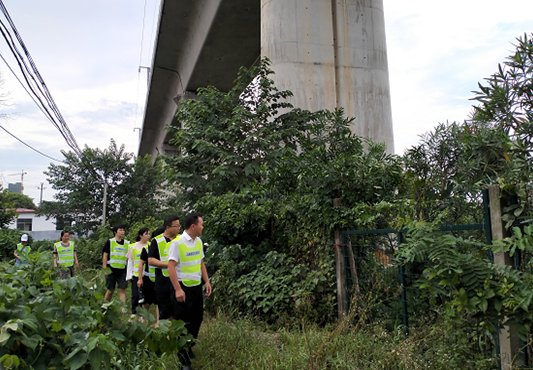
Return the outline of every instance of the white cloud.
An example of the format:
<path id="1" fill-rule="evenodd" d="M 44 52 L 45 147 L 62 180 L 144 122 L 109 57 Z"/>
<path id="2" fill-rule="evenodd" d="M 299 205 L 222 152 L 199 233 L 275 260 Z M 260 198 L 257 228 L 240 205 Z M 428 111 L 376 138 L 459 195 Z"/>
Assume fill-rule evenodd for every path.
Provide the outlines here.
<path id="1" fill-rule="evenodd" d="M 503 62 L 513 49 L 512 43 L 525 32 L 530 32 L 533 21 L 533 0 L 509 0 L 505 3 L 476 0 L 463 1 L 451 0 L 443 2 L 415 0 L 404 1 L 384 0 L 393 119 L 396 152 L 401 154 L 406 148 L 419 142 L 418 136 L 430 130 L 439 122 L 452 121 L 462 121 L 468 117 L 472 103 L 469 99 L 473 97 L 471 91 L 477 89 L 477 83 L 488 77 L 497 70 L 498 63 Z"/>
<path id="2" fill-rule="evenodd" d="M 144 2 L 127 0 L 95 0 L 89 3 L 73 2 L 69 0 L 51 0 L 44 2 L 25 0 L 11 0 L 5 2 L 60 109 L 80 146 L 107 148 L 111 137 L 131 151 L 137 151 L 138 133 L 132 130 L 140 126 L 146 88 L 146 72 L 138 73 L 139 64 L 149 66 L 157 1 L 148 2 L 142 55 L 140 55 L 142 22 Z M 464 120 L 470 111 L 472 93 L 477 87 L 477 83 L 492 74 L 513 48 L 511 43 L 524 32 L 530 32 L 533 21 L 533 0 L 509 0 L 505 2 L 474 0 L 429 1 L 425 0 L 384 0 L 392 106 L 396 151 L 401 154 L 405 148 L 418 142 L 418 136 L 430 130 L 439 122 Z M 6 90 L 10 92 L 11 106 L 2 110 L 13 115 L 13 119 L 1 124 L 48 155 L 60 156 L 59 150 L 67 148 L 64 141 L 5 68 L 1 68 Z M 46 179 L 42 173 L 49 161 L 17 143 L 0 131 L 0 172 L 4 174 L 26 170 L 27 192 L 38 199 L 37 186 Z M 46 184 L 45 199 L 50 199 L 51 187 Z M 8 55 L 0 45 L 2 55 Z"/>

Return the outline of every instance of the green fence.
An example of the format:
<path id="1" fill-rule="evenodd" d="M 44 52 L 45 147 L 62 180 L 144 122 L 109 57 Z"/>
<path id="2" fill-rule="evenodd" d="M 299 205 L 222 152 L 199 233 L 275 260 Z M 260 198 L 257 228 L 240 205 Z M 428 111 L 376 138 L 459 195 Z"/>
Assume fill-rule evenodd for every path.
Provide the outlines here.
<path id="1" fill-rule="evenodd" d="M 358 307 L 369 320 L 379 320 L 392 327 L 402 326 L 405 334 L 409 335 L 409 325 L 412 315 L 424 310 L 424 307 L 412 307 L 417 290 L 413 283 L 422 274 L 421 267 L 415 265 L 405 266 L 397 263 L 394 258 L 394 253 L 400 248 L 409 230 L 401 229 L 384 228 L 385 229 L 352 230 L 344 230 L 341 234 L 344 263 L 344 281 L 345 297 L 343 311 L 348 312 L 353 309 L 352 305 L 362 303 L 370 307 Z M 476 224 L 442 225 L 439 229 L 444 233 L 469 233 L 479 239 L 484 240 L 488 243 L 492 242 L 491 236 L 488 191 L 483 193 L 483 223 Z M 486 257 L 492 260 L 493 256 L 489 253 Z"/>

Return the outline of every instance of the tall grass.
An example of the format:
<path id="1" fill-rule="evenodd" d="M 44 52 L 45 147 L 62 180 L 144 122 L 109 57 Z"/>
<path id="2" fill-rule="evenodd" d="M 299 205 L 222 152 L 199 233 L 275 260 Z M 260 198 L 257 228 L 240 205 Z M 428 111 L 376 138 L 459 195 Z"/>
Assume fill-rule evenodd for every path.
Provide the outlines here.
<path id="1" fill-rule="evenodd" d="M 357 329 L 353 328 L 333 328 L 303 327 L 298 330 L 271 330 L 246 320 L 231 320 L 224 317 L 209 318 L 204 322 L 198 343 L 195 348 L 196 358 L 193 363 L 195 369 L 209 370 L 238 369 L 246 370 L 295 369 L 407 369 L 411 370 L 424 369 L 495 369 L 496 362 L 494 358 L 472 350 L 473 344 L 469 342 L 467 335 L 456 328 L 452 331 L 448 323 L 439 323 L 414 330 L 410 338 L 404 338 L 401 332 L 389 332 L 376 324 Z"/>

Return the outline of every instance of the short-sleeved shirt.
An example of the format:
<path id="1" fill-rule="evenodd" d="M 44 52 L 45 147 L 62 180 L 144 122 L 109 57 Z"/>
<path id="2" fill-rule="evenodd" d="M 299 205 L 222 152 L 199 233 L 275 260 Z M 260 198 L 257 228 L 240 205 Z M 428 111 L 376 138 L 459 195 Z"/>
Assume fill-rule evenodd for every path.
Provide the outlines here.
<path id="1" fill-rule="evenodd" d="M 179 272 L 178 268 L 180 257 L 178 246 L 180 243 L 184 243 L 188 248 L 194 248 L 198 239 L 202 243 L 201 239 L 197 238 L 193 239 L 188 235 L 186 231 L 184 231 L 181 236 L 173 241 L 169 247 L 169 260 L 173 260 L 177 262 L 176 271 Z M 203 243 L 202 248 L 201 259 L 203 260 L 205 256 L 203 248 Z M 178 278 L 179 280 L 179 273 Z"/>
<path id="2" fill-rule="evenodd" d="M 158 260 L 161 260 L 158 244 L 156 238 L 154 238 L 151 242 L 148 251 L 148 257 L 150 258 L 154 258 Z M 156 283 L 157 284 L 168 284 L 170 280 L 168 277 L 163 276 L 161 269 L 156 267 L 155 271 Z M 167 238 L 165 235 L 164 237 L 167 243 L 171 241 L 173 239 Z M 142 260 L 142 255 L 141 258 Z"/>
<path id="3" fill-rule="evenodd" d="M 108 239 L 104 245 L 103 249 L 102 250 L 102 255 L 107 252 L 108 258 L 109 261 L 110 253 L 110 240 Z M 126 266 L 123 267 L 125 268 L 115 268 L 111 266 L 108 263 L 108 266 L 114 274 L 115 273 L 122 273 L 126 270 Z M 124 245 L 124 239 L 120 241 L 117 241 L 118 244 L 123 245 Z"/>

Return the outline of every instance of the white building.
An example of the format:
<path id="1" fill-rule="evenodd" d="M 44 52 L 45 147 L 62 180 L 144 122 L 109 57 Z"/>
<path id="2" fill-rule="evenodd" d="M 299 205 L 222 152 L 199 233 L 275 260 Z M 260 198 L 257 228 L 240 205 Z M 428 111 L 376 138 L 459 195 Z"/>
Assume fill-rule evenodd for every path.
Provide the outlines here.
<path id="1" fill-rule="evenodd" d="M 59 240 L 60 230 L 57 230 L 56 224 L 56 220 L 52 219 L 47 219 L 46 216 L 37 215 L 35 209 L 16 208 L 16 217 L 8 226 L 8 228 L 21 230 L 26 232 L 31 235 L 34 240 Z"/>

